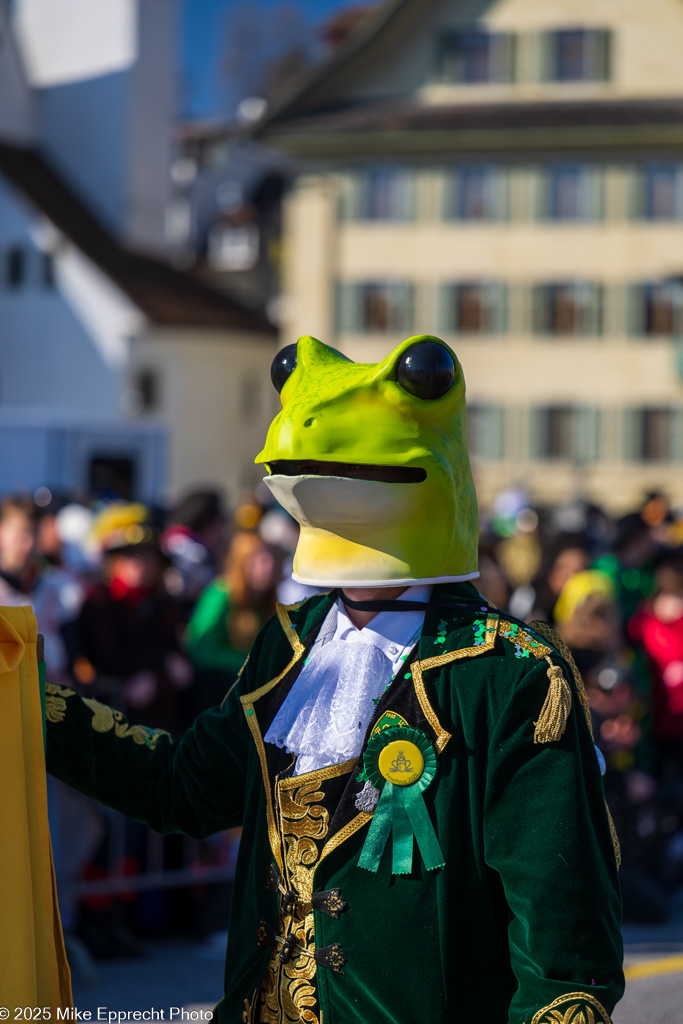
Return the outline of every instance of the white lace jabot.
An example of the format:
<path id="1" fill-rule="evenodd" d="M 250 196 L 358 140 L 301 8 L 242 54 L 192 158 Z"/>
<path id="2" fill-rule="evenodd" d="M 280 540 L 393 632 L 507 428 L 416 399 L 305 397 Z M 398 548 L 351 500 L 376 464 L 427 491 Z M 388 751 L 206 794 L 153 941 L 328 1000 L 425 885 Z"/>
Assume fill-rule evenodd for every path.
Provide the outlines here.
<path id="1" fill-rule="evenodd" d="M 297 756 L 295 774 L 299 775 L 347 760 L 360 754 L 366 730 L 378 699 L 410 653 L 421 633 L 425 611 L 379 612 L 364 629 L 357 629 L 349 619 L 340 598 L 330 610 L 302 670 L 267 731 L 265 741 L 284 748 Z M 431 585 L 409 587 L 397 600 L 429 601 Z"/>

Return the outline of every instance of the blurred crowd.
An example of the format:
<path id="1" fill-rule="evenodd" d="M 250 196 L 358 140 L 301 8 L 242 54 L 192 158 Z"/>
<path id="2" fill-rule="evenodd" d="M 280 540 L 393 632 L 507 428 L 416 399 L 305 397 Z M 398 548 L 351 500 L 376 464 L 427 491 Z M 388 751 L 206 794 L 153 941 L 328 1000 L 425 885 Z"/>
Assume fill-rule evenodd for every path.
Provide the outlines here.
<path id="1" fill-rule="evenodd" d="M 41 489 L 32 497 L 6 497 L 0 504 L 0 605 L 32 604 L 44 637 L 48 679 L 122 709 L 132 722 L 182 733 L 201 711 L 219 703 L 234 680 L 262 623 L 274 612 L 276 601 L 291 603 L 312 592 L 291 580 L 291 566 L 298 525 L 265 494 L 252 496 L 229 515 L 217 490 L 195 490 L 168 511 L 119 501 L 87 504 Z M 683 523 L 663 494 L 648 494 L 640 507 L 617 519 L 583 500 L 553 508 L 536 508 L 521 489 L 501 493 L 482 524 L 479 589 L 490 602 L 521 622 L 546 621 L 561 635 L 583 675 L 590 703 L 594 735 L 604 768 L 606 795 L 623 847 L 622 884 L 627 920 L 664 921 L 683 898 Z M 130 823 L 113 864 L 111 815 L 51 780 L 50 809 L 65 923 L 96 956 L 137 954 L 134 932 L 165 932 L 175 926 L 212 930 L 220 886 L 198 900 L 174 893 L 68 898 L 77 880 L 107 879 L 112 873 L 181 870 L 189 861 L 179 836 L 161 841 L 152 866 L 145 829 Z M 200 865 L 230 864 L 235 858 L 235 835 L 204 843 L 191 854 Z"/>

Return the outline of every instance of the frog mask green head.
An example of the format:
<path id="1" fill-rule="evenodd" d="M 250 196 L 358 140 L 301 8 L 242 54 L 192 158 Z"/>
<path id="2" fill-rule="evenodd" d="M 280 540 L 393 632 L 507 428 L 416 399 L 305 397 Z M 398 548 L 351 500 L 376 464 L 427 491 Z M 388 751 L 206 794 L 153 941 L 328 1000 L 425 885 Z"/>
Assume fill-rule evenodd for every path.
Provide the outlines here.
<path id="1" fill-rule="evenodd" d="M 294 559 L 294 580 L 317 586 L 381 587 L 404 584 L 469 580 L 477 576 L 478 511 L 466 441 L 465 385 L 461 368 L 453 351 L 438 338 L 424 335 L 408 338 L 381 362 L 374 364 L 354 363 L 335 350 L 306 335 L 276 355 L 270 374 L 281 396 L 282 408 L 270 425 L 264 449 L 255 460 L 268 468 L 266 483 L 280 504 L 300 523 L 301 532 Z"/>

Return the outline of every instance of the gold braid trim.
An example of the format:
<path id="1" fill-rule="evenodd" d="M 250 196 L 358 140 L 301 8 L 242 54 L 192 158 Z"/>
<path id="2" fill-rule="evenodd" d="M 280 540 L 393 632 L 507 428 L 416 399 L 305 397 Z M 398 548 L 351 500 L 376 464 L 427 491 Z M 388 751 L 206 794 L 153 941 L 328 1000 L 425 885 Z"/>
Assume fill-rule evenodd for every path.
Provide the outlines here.
<path id="1" fill-rule="evenodd" d="M 506 621 L 500 621 L 500 634 L 538 659 L 544 658 L 548 663 L 547 675 L 550 685 L 538 719 L 535 723 L 534 742 L 538 744 L 559 741 L 564 733 L 572 705 L 572 697 L 569 685 L 560 667 L 553 664 L 550 656 L 553 648 L 541 644 L 523 629 Z M 532 627 L 547 640 L 547 634 L 542 630 L 535 628 L 542 623 L 532 623 Z"/>
<path id="2" fill-rule="evenodd" d="M 540 635 L 555 647 L 569 665 L 571 669 L 577 690 L 584 712 L 592 740 L 594 740 L 589 702 L 584 683 L 577 665 L 569 648 L 562 638 L 545 622 L 539 620 L 529 623 L 531 627 Z M 621 851 L 619 838 L 606 800 L 605 804 L 617 868 L 621 867 Z"/>
<path id="3" fill-rule="evenodd" d="M 593 996 L 585 992 L 573 992 L 560 997 L 536 1013 L 532 1020 L 531 1024 L 611 1024 L 610 1018 L 607 1012 L 600 1002 Z"/>

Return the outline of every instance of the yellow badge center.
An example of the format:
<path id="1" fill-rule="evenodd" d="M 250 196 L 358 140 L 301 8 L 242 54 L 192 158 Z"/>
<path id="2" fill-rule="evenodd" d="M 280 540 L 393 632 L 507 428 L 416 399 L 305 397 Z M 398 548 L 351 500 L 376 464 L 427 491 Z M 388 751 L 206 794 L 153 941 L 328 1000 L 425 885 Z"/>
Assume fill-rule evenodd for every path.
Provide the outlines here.
<path id="1" fill-rule="evenodd" d="M 378 765 L 381 775 L 388 781 L 395 785 L 406 786 L 413 784 L 419 779 L 424 770 L 424 757 L 417 745 L 411 742 L 402 740 L 396 740 L 386 745 L 382 750 L 379 756 Z"/>

